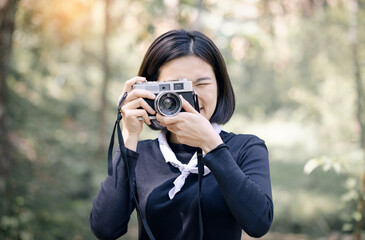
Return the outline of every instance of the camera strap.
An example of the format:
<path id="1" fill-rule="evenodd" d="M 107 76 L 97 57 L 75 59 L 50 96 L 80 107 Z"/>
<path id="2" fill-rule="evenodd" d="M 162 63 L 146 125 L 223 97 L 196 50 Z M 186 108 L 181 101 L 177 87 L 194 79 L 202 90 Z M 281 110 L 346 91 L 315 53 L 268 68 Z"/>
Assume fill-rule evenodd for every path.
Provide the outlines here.
<path id="1" fill-rule="evenodd" d="M 121 153 L 118 159 L 116 164 L 115 175 L 115 189 L 117 186 L 117 182 L 118 174 L 117 168 L 122 158 L 126 169 L 130 190 L 132 194 L 136 207 L 138 213 L 142 222 L 144 228 L 150 240 L 155 240 L 155 239 L 142 212 L 137 199 L 133 183 L 133 179 L 131 175 L 129 164 L 127 157 L 126 149 L 121 131 L 120 125 L 120 121 L 122 118 L 120 111 L 122 102 L 124 101 L 128 94 L 126 91 L 123 96 L 120 100 L 118 106 L 118 112 L 117 119 L 114 126 L 112 135 L 110 141 L 108 151 L 108 175 L 112 176 L 113 172 L 113 167 L 112 158 L 114 143 L 115 130 L 117 129 L 118 139 L 120 151 Z"/>
<path id="2" fill-rule="evenodd" d="M 204 165 L 202 160 L 203 156 L 202 150 L 201 148 L 197 148 L 197 153 L 198 173 L 198 201 L 199 221 L 199 240 L 202 240 L 203 238 L 203 228 L 202 207 L 201 195 L 202 183 L 202 179 L 204 175 Z M 198 96 L 194 92 L 193 96 L 194 102 L 194 107 L 197 112 L 200 112 L 199 105 Z"/>
<path id="3" fill-rule="evenodd" d="M 122 158 L 126 169 L 130 190 L 132 194 L 135 204 L 138 213 L 142 222 L 144 228 L 150 240 L 156 240 L 152 233 L 149 227 L 146 219 L 143 214 L 138 202 L 136 195 L 135 190 L 133 183 L 133 179 L 130 170 L 129 163 L 127 157 L 126 149 L 121 131 L 120 124 L 120 120 L 123 118 L 120 112 L 121 108 L 121 105 L 129 93 L 125 92 L 118 104 L 118 113 L 116 122 L 115 122 L 108 149 L 108 175 L 111 176 L 113 175 L 113 162 L 112 164 L 115 133 L 116 129 L 117 131 L 118 139 L 120 151 L 120 155 L 117 160 L 115 172 L 115 189 L 117 186 L 118 173 L 117 169 L 119 165 Z M 197 148 L 198 175 L 198 200 L 199 222 L 199 239 L 202 240 L 203 238 L 203 228 L 202 211 L 201 196 L 202 180 L 204 173 L 204 165 L 202 161 L 203 156 L 201 148 Z M 196 94 L 194 94 L 194 107 L 199 113 L 199 105 L 198 98 Z"/>

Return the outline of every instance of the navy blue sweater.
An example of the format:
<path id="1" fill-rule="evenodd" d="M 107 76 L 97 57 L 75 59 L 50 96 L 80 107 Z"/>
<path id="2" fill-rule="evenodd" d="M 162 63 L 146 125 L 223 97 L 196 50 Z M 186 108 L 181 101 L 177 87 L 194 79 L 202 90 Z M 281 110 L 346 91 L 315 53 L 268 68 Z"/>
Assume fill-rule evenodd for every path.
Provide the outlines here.
<path id="1" fill-rule="evenodd" d="M 252 135 L 238 135 L 222 131 L 220 135 L 225 144 L 221 145 L 207 154 L 203 159 L 204 164 L 212 171 L 204 177 L 202 183 L 202 211 L 204 231 L 204 239 L 213 240 L 229 239 L 234 240 L 241 240 L 242 229 L 249 235 L 253 237 L 259 237 L 268 232 L 273 219 L 273 208 L 267 148 L 262 140 Z M 127 153 L 130 167 L 134 176 L 135 190 L 138 196 L 139 204 L 153 234 L 157 240 L 173 240 L 182 239 L 191 240 L 198 239 L 199 234 L 198 199 L 198 174 L 190 174 L 180 192 L 170 201 L 168 194 L 169 190 L 174 186 L 173 182 L 180 174 L 179 170 L 166 163 L 160 151 L 157 139 L 138 142 L 137 153 L 128 149 Z M 125 167 L 122 161 L 116 170 L 116 159 L 120 156 L 119 147 L 113 159 L 114 171 L 118 171 L 117 187 L 115 188 L 114 176 L 107 176 L 102 183 L 99 191 L 93 202 L 93 207 L 90 217 L 90 222 L 93 233 L 100 239 L 116 239 L 126 233 L 130 216 L 135 207 L 130 191 Z M 193 150 L 187 146 L 181 148 L 174 146 L 173 149 L 176 153 L 178 159 L 187 162 L 190 158 Z M 139 240 L 149 239 L 140 222 L 139 233 Z"/>

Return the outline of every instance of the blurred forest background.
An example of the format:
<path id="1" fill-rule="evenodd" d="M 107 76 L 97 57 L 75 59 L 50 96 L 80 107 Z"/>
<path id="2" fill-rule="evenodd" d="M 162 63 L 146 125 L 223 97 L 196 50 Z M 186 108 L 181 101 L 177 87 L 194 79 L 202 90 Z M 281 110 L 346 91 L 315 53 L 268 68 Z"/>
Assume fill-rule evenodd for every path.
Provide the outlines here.
<path id="1" fill-rule="evenodd" d="M 159 35 L 173 28 L 199 29 L 212 38 L 224 54 L 236 94 L 237 106 L 234 118 L 224 127 L 227 131 L 255 134 L 266 141 L 269 149 L 275 216 L 271 230 L 264 239 L 346 239 L 361 239 L 361 228 L 364 234 L 365 113 L 364 86 L 365 60 L 365 0 L 138 0 L 0 0 L 0 240 L 14 240 L 95 239 L 90 230 L 88 220 L 93 198 L 96 194 L 100 183 L 107 174 L 106 149 L 116 116 L 116 106 L 124 81 L 135 76 L 147 47 Z M 134 217 L 127 235 L 121 239 L 136 239 L 136 221 Z M 143 138 L 155 137 L 157 133 L 145 128 Z"/>

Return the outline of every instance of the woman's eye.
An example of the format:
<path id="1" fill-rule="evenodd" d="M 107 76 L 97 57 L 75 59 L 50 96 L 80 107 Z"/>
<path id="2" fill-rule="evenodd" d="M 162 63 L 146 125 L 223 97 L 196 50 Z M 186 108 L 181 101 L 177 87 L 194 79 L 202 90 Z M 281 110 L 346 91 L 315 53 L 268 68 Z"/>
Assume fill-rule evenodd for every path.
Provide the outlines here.
<path id="1" fill-rule="evenodd" d="M 205 86 L 210 84 L 208 83 L 200 83 L 195 85 L 198 87 L 201 86 Z"/>

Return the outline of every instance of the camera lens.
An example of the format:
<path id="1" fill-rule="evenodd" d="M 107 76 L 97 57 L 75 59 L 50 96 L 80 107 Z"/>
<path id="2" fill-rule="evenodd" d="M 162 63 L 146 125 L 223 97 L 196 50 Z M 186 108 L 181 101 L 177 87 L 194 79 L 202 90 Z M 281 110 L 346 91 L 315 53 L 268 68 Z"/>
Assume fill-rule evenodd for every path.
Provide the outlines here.
<path id="1" fill-rule="evenodd" d="M 165 98 L 162 103 L 163 108 L 169 110 L 171 110 L 175 108 L 176 104 L 176 103 L 173 98 Z"/>
<path id="2" fill-rule="evenodd" d="M 155 107 L 156 111 L 165 116 L 173 116 L 177 114 L 181 111 L 182 105 L 181 101 L 178 95 L 174 92 L 162 92 L 156 97 L 155 102 Z"/>

